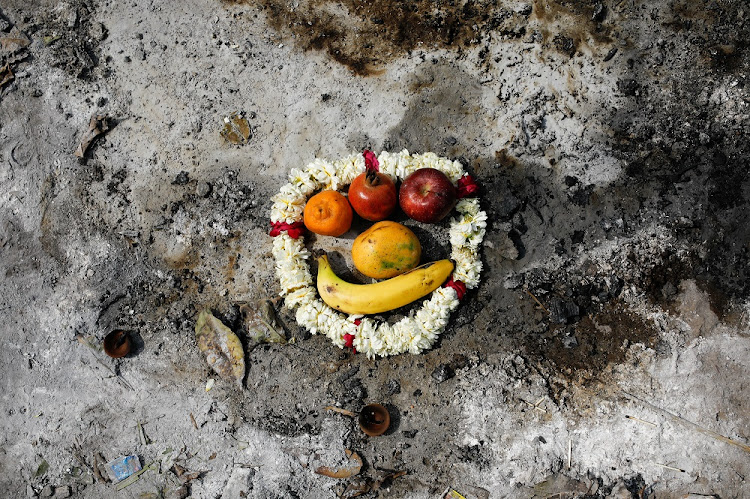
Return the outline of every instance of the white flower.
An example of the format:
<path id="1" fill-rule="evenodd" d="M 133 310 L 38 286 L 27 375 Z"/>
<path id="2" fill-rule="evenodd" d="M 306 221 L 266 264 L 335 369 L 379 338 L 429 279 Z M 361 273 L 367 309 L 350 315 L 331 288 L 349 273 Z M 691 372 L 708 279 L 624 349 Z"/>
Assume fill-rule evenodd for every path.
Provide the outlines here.
<path id="1" fill-rule="evenodd" d="M 419 168 L 408 151 L 405 149 L 395 155 L 387 152 L 382 152 L 378 158 L 380 165 L 380 171 L 390 176 L 393 180 L 400 179 L 402 180 Z"/>
<path id="2" fill-rule="evenodd" d="M 478 215 L 481 211 L 478 198 L 470 198 L 466 197 L 459 200 L 456 205 L 456 209 L 459 213 L 473 215 Z"/>
<path id="3" fill-rule="evenodd" d="M 291 223 L 301 220 L 301 216 L 308 196 L 303 192 L 301 188 L 290 183 L 283 185 L 278 194 L 274 195 L 271 199 L 273 203 L 270 216 L 271 222 L 282 222 Z"/>
<path id="4" fill-rule="evenodd" d="M 372 358 L 376 355 L 384 351 L 383 346 L 383 342 L 378 332 L 377 325 L 372 319 L 363 319 L 360 324 L 358 332 L 353 341 L 353 345 L 357 351 L 366 354 L 368 358 Z"/>
<path id="5" fill-rule="evenodd" d="M 327 161 L 320 159 L 316 159 L 308 165 L 307 169 L 322 189 L 338 190 L 341 185 L 341 181 L 337 175 L 337 169 L 335 165 Z"/>
<path id="6" fill-rule="evenodd" d="M 478 253 L 470 248 L 462 246 L 453 246 L 450 257 L 455 263 L 454 273 L 453 275 L 455 280 L 460 280 L 466 285 L 468 289 L 474 289 L 478 284 L 483 266 Z"/>
<path id="7" fill-rule="evenodd" d="M 317 294 L 315 289 L 310 286 L 305 286 L 288 293 L 285 298 L 284 302 L 287 308 L 292 309 L 298 307 L 307 306 L 317 299 Z"/>
<path id="8" fill-rule="evenodd" d="M 272 253 L 276 261 L 275 267 L 276 273 L 279 279 L 281 288 L 280 295 L 284 296 L 289 293 L 298 289 L 312 284 L 312 278 L 306 261 L 310 256 L 309 252 L 304 246 L 303 238 L 293 239 L 287 233 L 283 233 L 274 238 Z"/>
<path id="9" fill-rule="evenodd" d="M 473 198 L 464 198 L 459 201 L 456 207 L 461 216 L 452 220 L 449 232 L 449 236 L 451 243 L 454 247 L 467 247 L 476 252 L 483 239 L 486 231 L 486 226 L 487 216 L 485 212 L 479 209 L 479 203 L 477 199 Z"/>
<path id="10" fill-rule="evenodd" d="M 341 185 L 348 185 L 360 174 L 365 171 L 365 162 L 362 154 L 352 154 L 345 158 L 335 161 L 334 165 L 336 169 L 336 175 Z"/>
<path id="11" fill-rule="evenodd" d="M 302 326 L 307 328 L 312 334 L 316 334 L 320 331 L 325 332 L 323 328 L 327 323 L 330 317 L 336 313 L 333 310 L 320 300 L 315 300 L 307 304 L 301 306 L 297 309 L 296 318 L 297 322 Z"/>
<path id="12" fill-rule="evenodd" d="M 290 170 L 289 179 L 290 183 L 299 189 L 306 197 L 312 194 L 319 186 L 313 175 L 307 170 L 302 170 L 294 168 Z"/>
<path id="13" fill-rule="evenodd" d="M 328 313 L 325 316 L 325 323 L 323 324 L 321 329 L 332 342 L 337 346 L 343 349 L 344 343 L 343 336 L 345 332 L 354 331 L 352 323 L 348 322 L 347 317 L 339 312 L 329 307 Z"/>

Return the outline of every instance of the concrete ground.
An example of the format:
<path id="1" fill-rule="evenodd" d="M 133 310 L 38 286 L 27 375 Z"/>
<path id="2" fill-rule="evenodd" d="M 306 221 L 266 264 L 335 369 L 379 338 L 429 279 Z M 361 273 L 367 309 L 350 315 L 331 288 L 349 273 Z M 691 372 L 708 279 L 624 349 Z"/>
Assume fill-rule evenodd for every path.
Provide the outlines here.
<path id="1" fill-rule="evenodd" d="M 0 487 L 5 497 L 264 498 L 394 497 L 434 499 L 450 488 L 469 498 L 524 497 L 749 497 L 750 409 L 747 380 L 750 361 L 750 168 L 749 7 L 742 1 L 603 1 L 312 1 L 4 0 L 0 8 L 0 363 L 2 367 Z M 320 158 L 333 159 L 364 150 L 432 152 L 461 162 L 478 181 L 490 225 L 482 247 L 483 282 L 464 299 L 438 343 L 429 353 L 373 359 L 341 349 L 296 325 L 294 312 L 274 302 L 290 344 L 255 344 L 249 338 L 239 306 L 276 298 L 279 290 L 268 233 L 271 200 L 291 171 Z M 195 341 L 196 316 L 207 307 L 237 334 L 245 347 L 246 377 L 241 387 L 219 378 L 206 363 Z M 352 418 L 327 407 L 356 411 L 369 402 L 385 403 L 394 421 L 385 436 L 367 437 Z M 109 480 L 103 463 L 132 454 L 148 469 L 126 488 Z M 409 221 L 432 259 L 446 257 L 447 222 L 432 227 Z M 129 331 L 137 348 L 116 361 L 100 351 L 104 335 L 117 328 Z M 310 248 L 346 254 L 352 241 L 349 237 L 309 239 Z M 233 114 L 248 120 L 249 134 L 234 142 L 221 132 Z M 346 450 L 360 456 L 362 468 L 350 478 L 330 478 L 315 470 L 356 465 Z M 102 133 L 79 150 L 94 117 Z"/>

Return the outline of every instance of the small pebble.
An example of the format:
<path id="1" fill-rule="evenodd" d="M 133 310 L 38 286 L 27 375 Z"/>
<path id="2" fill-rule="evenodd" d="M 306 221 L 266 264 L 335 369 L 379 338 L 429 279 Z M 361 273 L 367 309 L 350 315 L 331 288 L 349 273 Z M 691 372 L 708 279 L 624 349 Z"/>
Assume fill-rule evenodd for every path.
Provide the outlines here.
<path id="1" fill-rule="evenodd" d="M 577 304 L 572 301 L 561 299 L 563 298 L 555 297 L 550 300 L 549 307 L 550 317 L 552 321 L 561 324 L 566 323 L 569 319 L 577 316 L 580 310 Z"/>
<path id="2" fill-rule="evenodd" d="M 562 338 L 562 343 L 565 348 L 570 349 L 574 348 L 578 346 L 578 342 L 575 336 L 566 336 Z"/>
<path id="3" fill-rule="evenodd" d="M 196 194 L 200 197 L 206 198 L 210 193 L 211 191 L 211 185 L 208 183 L 204 181 L 199 181 L 196 187 Z"/>
<path id="4" fill-rule="evenodd" d="M 188 183 L 189 181 L 189 176 L 187 172 L 183 171 L 181 171 L 177 176 L 174 181 L 173 184 L 180 185 L 184 185 Z"/>
<path id="5" fill-rule="evenodd" d="M 63 499 L 68 498 L 72 496 L 72 491 L 70 486 L 66 485 L 64 486 L 56 487 L 54 497 Z"/>
<path id="6" fill-rule="evenodd" d="M 392 395 L 397 394 L 401 392 L 401 388 L 400 383 L 396 380 L 389 380 L 387 384 L 387 391 L 389 395 Z"/>
<path id="7" fill-rule="evenodd" d="M 439 384 L 453 377 L 455 374 L 454 370 L 447 364 L 441 364 L 435 368 L 431 375 Z"/>

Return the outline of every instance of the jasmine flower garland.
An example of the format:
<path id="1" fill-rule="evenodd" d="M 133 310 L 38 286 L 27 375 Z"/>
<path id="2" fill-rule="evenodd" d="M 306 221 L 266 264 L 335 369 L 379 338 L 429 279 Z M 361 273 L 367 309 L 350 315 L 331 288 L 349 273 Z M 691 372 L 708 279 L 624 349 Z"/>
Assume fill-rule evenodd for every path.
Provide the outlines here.
<path id="1" fill-rule="evenodd" d="M 336 345 L 342 348 L 349 345 L 370 358 L 405 353 L 418 354 L 430 348 L 447 326 L 451 313 L 457 308 L 465 290 L 478 287 L 482 266 L 479 250 L 486 231 L 487 215 L 481 209 L 478 198 L 470 196 L 476 192 L 477 186 L 465 172 L 461 163 L 429 153 L 411 155 L 406 149 L 398 153 L 382 152 L 377 158 L 380 171 L 395 181 L 402 180 L 418 169 L 430 167 L 440 170 L 459 186 L 459 200 L 456 206 L 457 216 L 450 221 L 451 258 L 455 263 L 453 275 L 446 285 L 435 290 L 419 309 L 393 324 L 381 323 L 367 317 L 346 315 L 328 306 L 318 296 L 308 264 L 310 253 L 305 247 L 301 229 L 302 213 L 308 197 L 320 188 L 338 190 L 349 184 L 354 178 L 365 170 L 365 157 L 361 154 L 354 154 L 332 162 L 317 158 L 304 169 L 291 169 L 288 181 L 272 199 L 270 218 L 273 229 L 273 255 L 276 261 L 275 271 L 280 283 L 280 294 L 288 308 L 295 309 L 297 323 L 314 334 L 324 334 Z"/>

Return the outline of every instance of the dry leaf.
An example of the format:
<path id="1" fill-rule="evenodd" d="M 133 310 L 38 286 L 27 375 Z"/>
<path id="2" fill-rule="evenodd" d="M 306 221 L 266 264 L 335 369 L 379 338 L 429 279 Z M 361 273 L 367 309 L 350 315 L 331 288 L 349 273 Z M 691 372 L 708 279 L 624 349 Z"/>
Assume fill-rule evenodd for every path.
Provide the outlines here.
<path id="1" fill-rule="evenodd" d="M 234 113 L 233 115 L 225 119 L 225 124 L 220 133 L 224 138 L 233 144 L 240 145 L 247 143 L 251 136 L 251 130 L 248 121 L 242 116 Z"/>
<path id="2" fill-rule="evenodd" d="M 561 474 L 555 474 L 548 476 L 544 481 L 534 485 L 534 498 L 545 498 L 560 495 L 569 495 L 573 496 L 586 493 L 590 491 L 591 485 L 575 479 L 566 476 Z"/>
<path id="3" fill-rule="evenodd" d="M 350 465 L 338 468 L 332 468 L 325 466 L 318 467 L 315 472 L 322 475 L 333 478 L 347 478 L 355 475 L 360 472 L 363 462 L 360 456 L 356 453 L 348 449 L 345 450 L 346 456 L 350 461 Z"/>
<path id="4" fill-rule="evenodd" d="M 7 64 L 0 69 L 0 89 L 6 84 L 10 82 L 14 79 L 14 75 L 9 64 Z"/>
<path id="5" fill-rule="evenodd" d="M 30 44 L 30 40 L 16 27 L 12 27 L 14 28 L 7 34 L 0 36 L 0 47 L 4 52 L 13 53 L 24 48 Z"/>
<path id="6" fill-rule="evenodd" d="M 225 380 L 233 381 L 241 387 L 245 372 L 244 352 L 242 345 L 236 334 L 205 309 L 199 316 L 195 329 L 197 343 L 207 362 L 215 372 Z"/>
<path id="7" fill-rule="evenodd" d="M 248 338 L 258 343 L 273 343 L 286 344 L 287 342 L 283 329 L 277 324 L 275 312 L 272 303 L 268 300 L 264 300 L 252 307 L 248 304 L 244 304 L 240 306 L 240 311 L 243 315 L 248 336 Z"/>
<path id="8" fill-rule="evenodd" d="M 90 120 L 89 124 L 89 128 L 83 137 L 80 144 L 75 151 L 74 155 L 79 158 L 84 158 L 86 152 L 93 142 L 98 136 L 107 132 L 110 130 L 111 126 L 109 118 L 103 115 L 93 115 Z"/>

